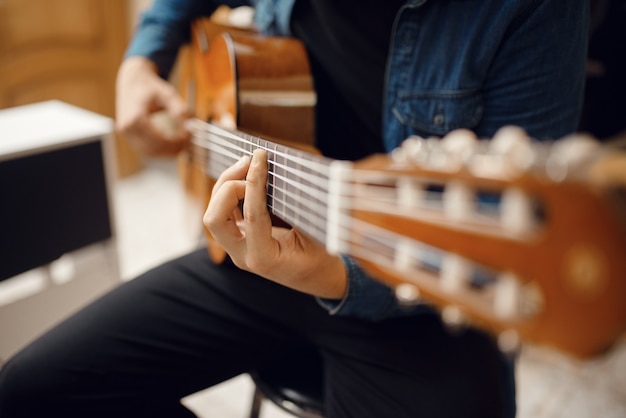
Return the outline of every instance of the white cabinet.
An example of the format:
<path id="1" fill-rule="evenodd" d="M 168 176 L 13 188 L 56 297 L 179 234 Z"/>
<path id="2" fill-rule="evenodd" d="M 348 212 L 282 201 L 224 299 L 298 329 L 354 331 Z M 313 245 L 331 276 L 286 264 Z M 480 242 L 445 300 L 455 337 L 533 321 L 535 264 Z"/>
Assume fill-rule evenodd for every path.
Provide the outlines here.
<path id="1" fill-rule="evenodd" d="M 5 359 L 17 349 L 49 327 L 99 295 L 117 285 L 120 280 L 111 189 L 115 171 L 113 124 L 111 119 L 59 101 L 48 101 L 0 110 L 0 358 Z"/>

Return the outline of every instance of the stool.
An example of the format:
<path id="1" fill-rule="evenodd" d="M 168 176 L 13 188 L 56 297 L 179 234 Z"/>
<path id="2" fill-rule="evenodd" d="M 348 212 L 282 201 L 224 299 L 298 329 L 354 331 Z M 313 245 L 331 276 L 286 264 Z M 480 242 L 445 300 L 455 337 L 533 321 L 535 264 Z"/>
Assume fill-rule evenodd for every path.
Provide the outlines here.
<path id="1" fill-rule="evenodd" d="M 264 399 L 268 399 L 283 410 L 299 418 L 323 418 L 323 366 L 322 359 L 318 352 L 308 349 L 303 353 L 295 353 L 282 359 L 281 363 L 249 374 L 255 383 L 255 389 L 249 418 L 259 418 L 262 403 Z"/>

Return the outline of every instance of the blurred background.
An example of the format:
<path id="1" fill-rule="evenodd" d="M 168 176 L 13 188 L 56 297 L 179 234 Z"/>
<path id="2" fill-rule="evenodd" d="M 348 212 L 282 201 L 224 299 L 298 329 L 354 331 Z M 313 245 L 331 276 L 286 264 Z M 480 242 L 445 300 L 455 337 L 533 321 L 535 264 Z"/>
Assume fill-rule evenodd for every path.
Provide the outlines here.
<path id="1" fill-rule="evenodd" d="M 114 116 L 114 88 L 116 72 L 138 15 L 151 1 L 145 0 L 4 0 L 0 2 L 0 109 L 51 99 L 60 100 L 95 112 L 110 117 Z M 116 144 L 119 175 L 123 177 L 136 172 L 141 166 L 138 155 L 123 141 L 117 139 Z"/>

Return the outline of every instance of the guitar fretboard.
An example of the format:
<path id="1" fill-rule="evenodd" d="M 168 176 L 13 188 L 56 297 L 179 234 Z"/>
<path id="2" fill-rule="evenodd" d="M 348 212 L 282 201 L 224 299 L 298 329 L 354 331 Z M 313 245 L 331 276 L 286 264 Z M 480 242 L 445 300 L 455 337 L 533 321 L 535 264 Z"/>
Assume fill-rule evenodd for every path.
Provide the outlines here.
<path id="1" fill-rule="evenodd" d="M 337 206 L 337 202 L 332 202 L 329 191 L 333 188 L 330 178 L 334 160 L 278 144 L 243 132 L 225 129 L 196 119 L 193 123 L 193 137 L 192 142 L 195 148 L 194 160 L 199 161 L 206 173 L 211 177 L 216 178 L 227 168 L 244 156 L 251 156 L 255 149 L 265 149 L 268 154 L 268 182 L 267 187 L 268 207 L 273 214 L 319 241 L 326 244 L 328 240 L 327 228 L 329 209 Z"/>

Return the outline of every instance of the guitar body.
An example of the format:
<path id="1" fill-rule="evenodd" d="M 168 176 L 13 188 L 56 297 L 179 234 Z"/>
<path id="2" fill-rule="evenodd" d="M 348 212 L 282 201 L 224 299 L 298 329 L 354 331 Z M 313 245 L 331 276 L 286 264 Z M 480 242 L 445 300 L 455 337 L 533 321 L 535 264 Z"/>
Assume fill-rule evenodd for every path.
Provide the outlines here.
<path id="1" fill-rule="evenodd" d="M 306 51 L 301 43 L 295 39 L 263 36 L 250 31 L 222 25 L 210 19 L 201 19 L 193 22 L 191 44 L 179 55 L 179 92 L 187 102 L 196 118 L 229 128 L 270 139 L 274 142 L 315 153 L 314 145 L 314 108 L 316 99 Z M 206 207 L 215 180 L 205 173 L 202 153 L 192 147 L 182 158 L 179 164 L 185 188 Z M 205 230 L 209 252 L 215 262 L 222 262 L 227 254 L 215 243 L 209 232 Z"/>

